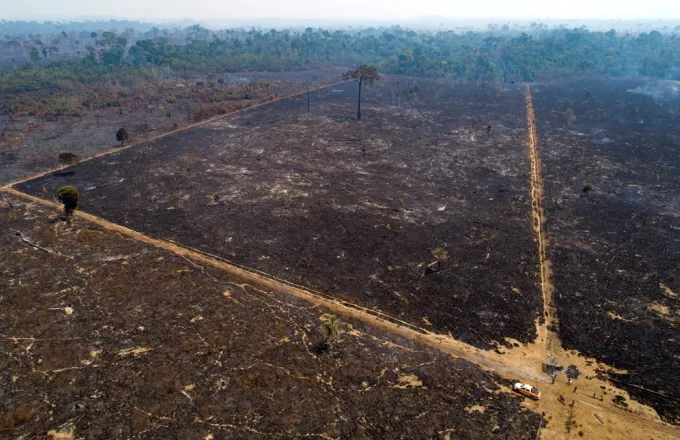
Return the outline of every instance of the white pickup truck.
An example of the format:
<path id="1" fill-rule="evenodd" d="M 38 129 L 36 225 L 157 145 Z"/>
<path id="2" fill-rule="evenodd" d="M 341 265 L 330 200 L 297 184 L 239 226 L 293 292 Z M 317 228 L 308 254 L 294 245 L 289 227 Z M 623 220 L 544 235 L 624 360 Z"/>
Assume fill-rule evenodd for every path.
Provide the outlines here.
<path id="1" fill-rule="evenodd" d="M 541 393 L 537 388 L 527 384 L 518 382 L 513 385 L 513 390 L 530 398 L 534 400 L 540 399 Z"/>

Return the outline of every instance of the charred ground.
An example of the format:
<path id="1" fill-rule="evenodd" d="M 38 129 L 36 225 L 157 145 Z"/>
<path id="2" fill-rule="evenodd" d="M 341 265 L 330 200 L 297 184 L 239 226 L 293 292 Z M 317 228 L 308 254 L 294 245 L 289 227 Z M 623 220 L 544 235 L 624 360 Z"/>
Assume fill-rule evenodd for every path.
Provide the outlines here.
<path id="1" fill-rule="evenodd" d="M 667 398 L 629 386 L 627 390 L 638 399 L 655 407 L 665 420 L 680 421 L 680 359 L 679 300 L 680 286 L 680 130 L 680 99 L 677 94 L 677 85 L 667 82 L 636 81 L 586 81 L 534 86 L 533 93 L 542 154 L 549 235 L 551 242 L 555 296 L 560 322 L 559 333 L 564 345 L 627 372 L 612 378 L 665 394 Z"/>
<path id="2" fill-rule="evenodd" d="M 311 94 L 312 112 L 306 115 L 306 96 L 276 102 L 79 165 L 19 186 L 21 190 L 49 198 L 60 185 L 73 184 L 82 189 L 81 209 L 128 227 L 187 245 L 364 306 L 371 307 L 485 348 L 510 337 L 526 343 L 535 337 L 534 322 L 541 312 L 530 213 L 529 171 L 524 96 L 521 87 L 504 88 L 390 77 L 365 94 L 362 123 L 355 122 L 356 84 L 350 82 Z M 434 261 L 431 251 L 440 246 L 451 256 L 438 270 L 427 270 Z"/>
<path id="3" fill-rule="evenodd" d="M 273 291 L 258 289 L 226 274 L 77 219 L 65 224 L 54 211 L 11 197 L 0 203 L 0 221 L 7 226 L 0 238 L 3 295 L 0 313 L 0 378 L 5 385 L 0 390 L 0 437 L 44 437 L 47 433 L 54 438 L 211 438 L 300 438 L 431 438 L 435 437 L 533 439 L 541 417 L 523 408 L 519 397 L 509 394 L 506 382 L 470 364 L 350 321 L 342 322 L 343 337 L 327 354 L 317 355 L 314 347 L 320 336 L 318 329 L 324 310 Z"/>

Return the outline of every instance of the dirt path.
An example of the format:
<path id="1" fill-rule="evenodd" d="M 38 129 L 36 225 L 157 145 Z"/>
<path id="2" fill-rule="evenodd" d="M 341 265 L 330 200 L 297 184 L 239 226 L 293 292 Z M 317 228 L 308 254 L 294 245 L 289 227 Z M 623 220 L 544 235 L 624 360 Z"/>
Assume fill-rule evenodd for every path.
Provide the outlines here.
<path id="1" fill-rule="evenodd" d="M 152 237 L 81 211 L 76 211 L 75 215 L 104 228 L 169 251 L 198 263 L 214 267 L 242 278 L 256 291 L 259 285 L 289 294 L 330 310 L 343 317 L 354 319 L 432 347 L 458 358 L 462 358 L 511 380 L 522 380 L 540 384 L 544 396 L 537 402 L 526 400 L 526 406 L 546 416 L 548 422 L 539 434 L 542 439 L 587 438 L 607 439 L 636 438 L 675 439 L 680 438 L 680 429 L 664 423 L 652 409 L 630 400 L 628 394 L 597 378 L 598 372 L 610 370 L 608 366 L 583 358 L 576 351 L 564 352 L 556 333 L 552 330 L 558 321 L 552 298 L 551 268 L 547 250 L 548 241 L 545 232 L 545 216 L 543 208 L 543 189 L 533 107 L 530 91 L 528 87 L 526 92 L 529 151 L 531 168 L 532 212 L 538 248 L 541 288 L 545 309 L 545 317 L 537 323 L 538 338 L 532 344 L 522 345 L 507 351 L 484 351 L 461 342 L 449 336 L 434 333 L 376 310 L 362 307 L 254 270 L 236 265 L 219 257 Z M 562 365 L 576 365 L 583 377 L 573 384 L 568 384 L 565 378 L 559 377 L 554 385 L 541 368 L 549 353 L 554 355 Z M 13 189 L 12 185 L 55 171 L 51 170 L 1 187 L 0 190 L 58 210 L 62 207 L 54 202 L 41 199 Z M 610 401 L 616 395 L 624 396 L 628 401 L 628 409 L 621 409 Z M 120 151 L 113 149 L 86 160 Z M 604 423 L 597 419 L 596 413 Z"/>
<path id="2" fill-rule="evenodd" d="M 541 163 L 535 123 L 535 116 L 531 94 L 530 86 L 527 85 L 526 93 L 527 115 L 527 120 L 529 136 L 529 149 L 531 173 L 531 199 L 533 224 L 538 250 L 540 285 L 543 300 L 544 312 L 544 319 L 537 322 L 537 338 L 545 343 L 546 356 L 553 354 L 553 345 L 557 338 L 554 329 L 557 325 L 557 316 L 553 300 L 554 287 L 552 283 L 552 267 L 548 252 L 548 238 L 545 230 L 546 220 L 544 208 L 544 188 L 541 167 Z"/>

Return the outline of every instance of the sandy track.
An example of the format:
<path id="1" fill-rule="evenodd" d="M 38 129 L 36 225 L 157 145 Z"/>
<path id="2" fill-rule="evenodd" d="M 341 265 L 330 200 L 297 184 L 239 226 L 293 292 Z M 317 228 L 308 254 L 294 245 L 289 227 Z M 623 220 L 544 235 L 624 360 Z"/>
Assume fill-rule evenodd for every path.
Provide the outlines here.
<path id="1" fill-rule="evenodd" d="M 535 116 L 531 94 L 530 86 L 527 85 L 526 93 L 527 113 L 527 121 L 529 136 L 529 150 L 531 173 L 531 199 L 533 224 L 538 250 L 540 285 L 544 308 L 544 320 L 537 325 L 537 338 L 545 343 L 546 356 L 552 354 L 553 344 L 557 338 L 554 332 L 550 330 L 557 325 L 557 315 L 553 300 L 554 287 L 552 281 L 552 266 L 548 252 L 548 240 L 545 228 L 546 220 L 544 205 L 544 188 L 541 167 L 541 163 L 535 123 Z"/>

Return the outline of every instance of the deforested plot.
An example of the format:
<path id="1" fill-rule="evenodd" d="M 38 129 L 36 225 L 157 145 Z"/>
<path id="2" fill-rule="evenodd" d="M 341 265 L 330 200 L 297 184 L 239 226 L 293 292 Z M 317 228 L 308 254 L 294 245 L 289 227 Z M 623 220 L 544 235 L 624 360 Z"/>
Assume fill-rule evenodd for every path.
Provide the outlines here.
<path id="1" fill-rule="evenodd" d="M 318 349 L 325 336 L 319 329 L 328 311 L 274 290 L 248 284 L 237 277 L 76 218 L 69 222 L 54 221 L 58 213 L 17 197 L 7 197 L 0 206 L 0 222 L 14 233 L 0 235 L 3 284 L 0 318 L 0 380 L 7 385 L 0 388 L 0 438 L 199 438 L 353 438 L 430 439 L 455 433 L 456 438 L 534 439 L 536 430 L 546 423 L 538 413 L 524 407 L 520 398 L 510 393 L 510 383 L 467 362 L 341 316 L 335 322 L 337 336 L 322 354 Z"/>
<path id="2" fill-rule="evenodd" d="M 361 123 L 356 121 L 357 83 L 342 83 L 310 94 L 311 113 L 304 95 L 256 108 L 116 153 L 90 161 L 18 186 L 24 191 L 49 198 L 57 187 L 70 183 L 81 189 L 81 209 L 148 234 L 172 240 L 365 307 L 374 308 L 419 326 L 452 335 L 479 346 L 490 347 L 508 337 L 525 342 L 532 340 L 541 305 L 536 276 L 535 247 L 531 224 L 526 115 L 523 89 L 408 78 L 385 78 L 363 92 Z"/>
<path id="3" fill-rule="evenodd" d="M 653 405 L 665 419 L 678 422 L 680 391 L 679 369 L 680 334 L 678 317 L 680 313 L 680 158 L 680 99 L 676 83 L 660 81 L 612 81 L 592 80 L 533 87 L 533 93 L 542 152 L 549 237 L 551 242 L 555 298 L 559 314 L 559 334 L 566 348 L 573 348 L 628 373 L 610 377 L 634 385 L 627 388 L 635 398 Z"/>

